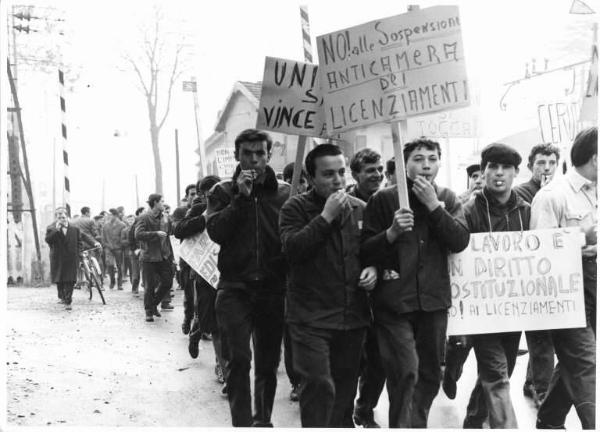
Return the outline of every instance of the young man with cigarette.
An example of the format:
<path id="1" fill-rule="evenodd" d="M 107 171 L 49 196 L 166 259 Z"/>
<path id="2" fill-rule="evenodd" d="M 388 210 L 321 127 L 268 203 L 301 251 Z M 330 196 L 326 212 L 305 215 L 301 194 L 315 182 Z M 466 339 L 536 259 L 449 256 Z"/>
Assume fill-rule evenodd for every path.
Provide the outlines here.
<path id="1" fill-rule="evenodd" d="M 366 292 L 375 286 L 377 275 L 375 267 L 362 267 L 359 257 L 360 235 L 365 203 L 344 191 L 345 162 L 341 149 L 333 144 L 321 144 L 308 153 L 305 164 L 313 190 L 293 197 L 281 208 L 280 229 L 283 247 L 291 268 L 287 296 L 287 317 L 292 341 L 294 370 L 300 377 L 300 411 L 302 427 L 353 427 L 352 410 L 356 390 L 361 352 L 366 331 L 370 323 L 370 314 Z"/>
<path id="2" fill-rule="evenodd" d="M 239 163 L 232 179 L 217 183 L 209 192 L 206 228 L 210 238 L 220 246 L 218 265 L 220 277 L 215 305 L 218 328 L 227 345 L 223 348 L 227 350 L 226 381 L 233 426 L 247 427 L 252 426 L 265 427 L 272 426 L 271 415 L 277 382 L 277 371 L 282 340 L 286 268 L 281 249 L 278 221 L 280 208 L 290 195 L 290 185 L 277 180 L 275 173 L 268 164 L 271 152 L 272 141 L 268 134 L 254 129 L 249 129 L 240 133 L 235 140 L 235 158 Z M 252 411 L 249 374 L 252 358 L 250 343 L 251 337 L 253 342 L 255 382 L 254 402 L 255 412 L 253 416 Z"/>
<path id="3" fill-rule="evenodd" d="M 461 251 L 468 245 L 469 239 L 461 205 L 454 192 L 433 183 L 439 170 L 441 152 L 439 143 L 423 138 L 406 143 L 403 152 L 405 163 L 410 208 L 400 208 L 397 187 L 384 188 L 371 197 L 365 210 L 361 245 L 361 263 L 366 266 L 375 265 L 382 276 L 372 295 L 375 326 L 390 397 L 389 428 L 426 427 L 430 407 L 439 390 L 441 378 L 441 368 L 447 324 L 447 310 L 451 304 L 450 282 L 447 267 L 448 253 Z"/>

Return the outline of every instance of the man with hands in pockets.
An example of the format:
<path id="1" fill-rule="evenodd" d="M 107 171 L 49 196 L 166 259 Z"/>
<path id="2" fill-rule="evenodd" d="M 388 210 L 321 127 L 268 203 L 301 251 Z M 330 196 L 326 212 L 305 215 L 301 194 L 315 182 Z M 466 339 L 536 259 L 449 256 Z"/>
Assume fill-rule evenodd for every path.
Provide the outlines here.
<path id="1" fill-rule="evenodd" d="M 354 427 L 352 420 L 353 403 L 356 391 L 361 351 L 370 316 L 366 291 L 374 288 L 377 278 L 376 268 L 364 266 L 359 259 L 360 233 L 362 225 L 364 202 L 345 193 L 344 188 L 345 160 L 339 147 L 331 144 L 321 144 L 306 155 L 305 165 L 313 190 L 290 198 L 280 210 L 280 233 L 284 252 L 290 265 L 289 283 L 286 298 L 286 320 L 290 326 L 294 368 L 300 377 L 299 401 L 302 427 Z"/>

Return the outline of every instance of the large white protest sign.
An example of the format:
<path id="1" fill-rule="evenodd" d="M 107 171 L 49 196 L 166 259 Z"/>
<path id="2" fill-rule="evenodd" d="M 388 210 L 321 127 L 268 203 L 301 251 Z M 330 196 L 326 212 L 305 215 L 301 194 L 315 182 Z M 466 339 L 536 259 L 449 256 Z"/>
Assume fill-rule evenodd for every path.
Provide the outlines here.
<path id="1" fill-rule="evenodd" d="M 449 256 L 449 271 L 451 282 L 452 304 L 449 310 L 448 335 L 476 334 L 514 331 L 586 327 L 581 256 L 582 237 L 579 228 L 556 229 L 519 232 L 500 232 L 472 234 L 469 245 L 463 252 Z"/>
<path id="2" fill-rule="evenodd" d="M 219 245 L 214 243 L 209 237 L 206 231 L 184 240 L 179 247 L 179 254 L 190 266 L 194 270 L 212 286 L 216 289 L 220 274 L 217 266 L 219 249 Z"/>
<path id="3" fill-rule="evenodd" d="M 459 14 L 457 6 L 435 6 L 372 22 L 317 37 L 320 82 L 324 98 L 325 118 L 330 134 L 385 121 L 398 120 L 425 113 L 452 109 L 468 105 L 470 99 L 464 57 Z"/>
<path id="4" fill-rule="evenodd" d="M 266 57 L 260 102 L 257 119 L 257 128 L 284 133 L 316 137 L 327 137 L 324 118 L 323 101 L 320 92 L 317 65 L 272 57 Z"/>

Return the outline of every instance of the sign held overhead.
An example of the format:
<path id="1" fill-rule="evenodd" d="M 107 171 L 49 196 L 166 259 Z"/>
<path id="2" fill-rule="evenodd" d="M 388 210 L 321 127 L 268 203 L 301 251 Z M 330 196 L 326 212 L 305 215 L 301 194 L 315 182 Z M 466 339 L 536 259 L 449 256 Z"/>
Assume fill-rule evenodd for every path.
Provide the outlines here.
<path id="1" fill-rule="evenodd" d="M 459 13 L 457 6 L 435 6 L 364 24 L 318 37 L 319 74 L 324 100 L 326 125 L 330 134 L 335 134 L 351 129 L 387 121 L 396 121 L 421 114 L 452 109 L 469 105 L 470 99 L 464 57 Z"/>

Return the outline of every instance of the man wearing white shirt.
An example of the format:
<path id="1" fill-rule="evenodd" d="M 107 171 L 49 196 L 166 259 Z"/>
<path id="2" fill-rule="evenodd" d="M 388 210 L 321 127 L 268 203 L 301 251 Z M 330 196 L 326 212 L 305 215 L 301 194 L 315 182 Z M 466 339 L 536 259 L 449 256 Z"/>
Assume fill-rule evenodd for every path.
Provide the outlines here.
<path id="1" fill-rule="evenodd" d="M 576 137 L 571 150 L 571 159 L 573 166 L 563 177 L 557 178 L 539 191 L 532 203 L 531 229 L 538 229 L 579 226 L 585 234 L 586 243 L 582 250 L 582 257 L 586 320 L 586 328 L 552 329 L 552 337 L 558 362 L 553 374 L 547 394 L 538 412 L 537 428 L 564 428 L 565 419 L 571 407 L 574 406 L 584 429 L 595 429 L 595 386 L 596 316 L 596 265 L 597 243 L 596 235 L 597 215 L 597 126 L 580 132 Z"/>

